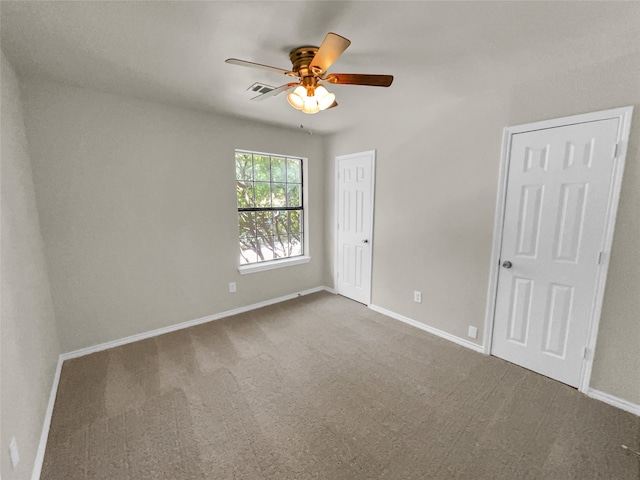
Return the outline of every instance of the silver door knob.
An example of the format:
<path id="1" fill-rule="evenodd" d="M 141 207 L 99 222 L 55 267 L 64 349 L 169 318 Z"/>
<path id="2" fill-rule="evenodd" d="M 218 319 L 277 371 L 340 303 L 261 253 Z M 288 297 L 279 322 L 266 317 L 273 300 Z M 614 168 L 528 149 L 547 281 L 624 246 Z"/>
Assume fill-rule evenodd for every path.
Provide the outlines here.
<path id="1" fill-rule="evenodd" d="M 364 239 L 363 241 L 362 239 L 362 243 L 366 243 L 365 244 L 369 243 L 368 239 Z"/>
<path id="2" fill-rule="evenodd" d="M 508 269 L 512 267 L 513 263 L 509 261 L 505 261 L 502 265 L 503 267 Z"/>

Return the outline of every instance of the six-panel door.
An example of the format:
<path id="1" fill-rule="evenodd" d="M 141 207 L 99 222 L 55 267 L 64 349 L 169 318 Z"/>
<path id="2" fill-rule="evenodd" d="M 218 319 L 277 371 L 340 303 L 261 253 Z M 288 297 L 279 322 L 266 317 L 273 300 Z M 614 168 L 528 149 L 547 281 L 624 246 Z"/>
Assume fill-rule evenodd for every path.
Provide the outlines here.
<path id="1" fill-rule="evenodd" d="M 338 293 L 365 304 L 370 304 L 371 280 L 372 215 L 373 167 L 373 152 L 366 152 L 362 154 L 352 155 L 337 158 L 338 179 L 337 204 L 337 263 L 336 288 Z"/>
<path id="2" fill-rule="evenodd" d="M 618 127 L 617 118 L 514 134 L 511 143 L 501 252 L 492 347 L 492 354 L 575 387 L 579 382 L 593 304 L 595 300 L 598 263 L 603 245 Z"/>

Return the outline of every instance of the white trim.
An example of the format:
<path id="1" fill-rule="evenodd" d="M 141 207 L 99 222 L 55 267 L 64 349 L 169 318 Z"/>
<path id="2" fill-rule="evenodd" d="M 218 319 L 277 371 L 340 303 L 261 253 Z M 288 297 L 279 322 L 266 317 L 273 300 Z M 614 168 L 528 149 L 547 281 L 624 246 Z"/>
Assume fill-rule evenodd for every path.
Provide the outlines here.
<path id="1" fill-rule="evenodd" d="M 373 257 L 374 241 L 375 195 L 376 152 L 376 149 L 361 152 L 336 156 L 334 160 L 334 219 L 333 223 L 334 239 L 334 263 L 333 280 L 337 293 L 338 283 L 337 275 L 338 271 L 338 231 L 336 227 L 337 221 L 339 214 L 338 210 L 339 206 L 339 167 L 338 169 L 339 161 L 348 159 L 361 157 L 367 155 L 371 156 L 371 214 L 369 240 L 369 264 L 370 268 L 369 277 L 369 287 L 367 305 L 370 305 L 372 296 Z"/>
<path id="2" fill-rule="evenodd" d="M 619 145 L 613 168 L 612 179 L 603 244 L 601 249 L 605 254 L 603 263 L 599 265 L 595 291 L 586 346 L 591 353 L 595 351 L 609 261 L 608 254 L 611 250 L 616 217 L 627 150 L 633 106 L 553 119 L 504 128 L 502 147 L 497 201 L 490 268 L 485 321 L 483 352 L 490 355 L 494 320 L 500 255 L 504 222 L 504 212 L 511 141 L 513 134 L 615 118 L 619 119 L 618 136 L 617 141 Z M 579 383 L 579 391 L 587 394 L 591 391 L 589 387 L 593 364 L 594 355 L 588 355 L 584 358 Z"/>
<path id="3" fill-rule="evenodd" d="M 298 257 L 285 258 L 277 260 L 243 265 L 239 266 L 238 270 L 241 275 L 244 275 L 258 272 L 307 263 L 311 262 L 311 257 L 307 256 L 296 256 Z"/>
<path id="4" fill-rule="evenodd" d="M 333 294 L 333 290 L 323 286 L 317 287 L 272 299 L 260 302 L 200 318 L 137 334 L 131 336 L 81 349 L 61 354 L 61 359 L 66 360 L 80 357 L 101 351 L 139 341 L 183 329 L 235 315 L 292 299 L 297 297 L 314 293 L 321 291 L 327 291 Z"/>
<path id="5" fill-rule="evenodd" d="M 47 407 L 40 439 L 34 462 L 34 465 L 32 473 L 32 480 L 39 480 L 43 464 L 46 448 L 51 422 L 53 411 L 58 389 L 61 373 L 63 361 L 62 354 L 58 358 L 58 359 Z"/>
<path id="6" fill-rule="evenodd" d="M 493 321 L 495 314 L 495 308 L 500 255 L 502 243 L 502 232 L 504 221 L 505 204 L 508 174 L 508 161 L 512 137 L 505 128 L 503 132 L 501 151 L 501 161 L 499 174 L 498 191 L 496 203 L 492 249 L 489 272 L 489 286 L 487 296 L 487 303 L 485 315 L 485 324 L 483 340 L 483 353 L 487 355 L 491 354 L 491 347 L 493 335 Z"/>
<path id="7" fill-rule="evenodd" d="M 506 127 L 505 129 L 514 134 L 572 125 L 583 123 L 594 122 L 603 120 L 616 118 L 621 119 L 633 112 L 633 106 L 622 107 L 588 113 L 556 118 L 529 123 Z M 629 125 L 631 120 L 629 117 Z M 622 156 L 620 153 L 618 156 Z"/>
<path id="8" fill-rule="evenodd" d="M 451 334 L 419 322 L 384 308 L 372 304 L 368 306 L 372 310 L 420 329 L 437 336 L 480 353 L 483 353 L 483 347 L 479 345 L 466 340 Z"/>
<path id="9" fill-rule="evenodd" d="M 635 415 L 640 416 L 640 405 L 628 401 L 612 395 L 606 393 L 598 390 L 589 388 L 585 394 L 590 397 L 608 404 Z"/>
<path id="10" fill-rule="evenodd" d="M 618 118 L 619 122 L 616 156 L 614 160 L 611 189 L 607 209 L 607 216 L 603 242 L 601 249 L 604 258 L 602 263 L 598 265 L 598 270 L 596 282 L 595 300 L 592 310 L 586 346 L 590 352 L 595 352 L 605 290 L 610 254 L 613 242 L 613 236 L 615 229 L 615 223 L 618 209 L 629 138 L 633 106 L 602 112 L 608 113 L 609 117 Z M 591 354 L 584 358 L 579 387 L 579 391 L 588 393 L 595 355 Z"/>

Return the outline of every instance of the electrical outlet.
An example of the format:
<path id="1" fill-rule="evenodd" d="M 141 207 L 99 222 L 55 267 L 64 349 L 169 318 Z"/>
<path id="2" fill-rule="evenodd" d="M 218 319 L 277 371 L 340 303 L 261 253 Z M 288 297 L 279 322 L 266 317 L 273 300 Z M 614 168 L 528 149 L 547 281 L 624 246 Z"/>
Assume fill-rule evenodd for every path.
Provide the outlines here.
<path id="1" fill-rule="evenodd" d="M 14 439 L 13 437 L 9 445 L 10 459 L 11 459 L 12 467 L 15 469 L 18 464 L 20 459 L 17 445 L 15 437 Z"/>
<path id="2" fill-rule="evenodd" d="M 413 296 L 414 302 L 419 303 L 423 302 L 422 301 L 422 293 L 418 291 L 414 291 L 414 295 Z"/>
<path id="3" fill-rule="evenodd" d="M 237 291 L 236 288 L 236 282 L 230 282 L 228 286 L 229 292 L 230 293 L 235 293 Z"/>
<path id="4" fill-rule="evenodd" d="M 478 329 L 474 326 L 469 326 L 468 333 L 468 337 L 475 339 L 477 338 Z"/>

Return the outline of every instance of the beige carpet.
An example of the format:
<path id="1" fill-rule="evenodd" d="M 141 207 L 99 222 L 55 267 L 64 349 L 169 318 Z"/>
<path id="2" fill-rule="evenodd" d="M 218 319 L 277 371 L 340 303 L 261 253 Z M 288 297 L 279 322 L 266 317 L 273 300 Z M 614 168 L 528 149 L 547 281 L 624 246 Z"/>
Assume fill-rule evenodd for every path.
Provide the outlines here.
<path id="1" fill-rule="evenodd" d="M 318 293 L 226 319 L 64 362 L 41 479 L 168 479 L 446 479 L 639 479 L 639 459 L 621 449 L 623 443 L 637 450 L 640 445 L 640 418 L 589 398 L 568 387 L 498 359 L 482 355 L 376 313 L 359 304 L 335 295 Z"/>

